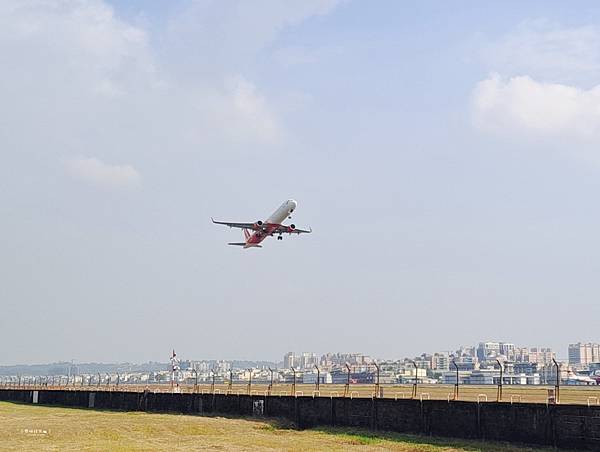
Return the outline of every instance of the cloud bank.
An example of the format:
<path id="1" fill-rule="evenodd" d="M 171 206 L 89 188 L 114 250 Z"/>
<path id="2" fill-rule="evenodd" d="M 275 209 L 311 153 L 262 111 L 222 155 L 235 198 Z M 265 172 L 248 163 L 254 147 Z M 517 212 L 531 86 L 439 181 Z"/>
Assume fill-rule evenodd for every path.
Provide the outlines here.
<path id="1" fill-rule="evenodd" d="M 528 76 L 521 76 L 504 79 L 498 75 L 492 75 L 491 77 L 478 83 L 473 93 L 472 106 L 475 124 L 481 128 L 493 131 L 519 131 L 541 136 L 564 136 L 583 139 L 594 139 L 600 135 L 600 85 L 588 90 L 562 84 L 539 82 Z"/>
<path id="2" fill-rule="evenodd" d="M 549 141 L 560 138 L 560 144 L 574 139 L 578 144 L 588 145 L 596 143 L 600 136 L 600 86 L 597 82 L 600 71 L 600 54 L 596 51 L 600 45 L 600 28 L 589 26 L 564 28 L 542 21 L 533 21 L 522 24 L 510 33 L 485 48 L 484 59 L 493 71 L 489 77 L 477 83 L 472 92 L 470 107 L 473 121 L 476 127 L 486 132 L 499 133 L 509 136 L 513 134 Z"/>

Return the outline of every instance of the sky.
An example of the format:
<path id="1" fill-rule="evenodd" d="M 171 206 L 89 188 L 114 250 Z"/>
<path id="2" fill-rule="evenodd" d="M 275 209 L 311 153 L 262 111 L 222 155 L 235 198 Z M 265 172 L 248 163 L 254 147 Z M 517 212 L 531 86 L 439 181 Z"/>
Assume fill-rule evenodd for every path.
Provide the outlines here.
<path id="1" fill-rule="evenodd" d="M 280 359 L 287 351 L 358 351 L 384 360 L 448 350 L 486 340 L 552 347 L 564 358 L 569 342 L 599 341 L 600 259 L 600 5 L 594 1 L 481 2 L 320 0 L 280 1 L 2 0 L 0 12 L 0 364 L 41 363 L 61 360 L 116 362 L 166 361 L 173 347 L 183 359 Z M 213 225 L 209 218 L 246 222 L 264 220 L 288 197 L 299 201 L 293 223 L 314 233 L 265 242 L 263 248 L 246 250 L 225 245 L 242 239 L 241 231 Z"/>

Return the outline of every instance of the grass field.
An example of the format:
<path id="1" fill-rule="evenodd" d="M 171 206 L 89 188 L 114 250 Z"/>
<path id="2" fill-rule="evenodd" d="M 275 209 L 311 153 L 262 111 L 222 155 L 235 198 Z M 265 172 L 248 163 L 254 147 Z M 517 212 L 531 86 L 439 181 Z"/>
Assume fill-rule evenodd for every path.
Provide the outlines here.
<path id="1" fill-rule="evenodd" d="M 498 443 L 483 443 L 380 433 L 376 436 L 366 431 L 343 429 L 320 429 L 299 431 L 271 420 L 239 419 L 136 412 L 122 412 L 39 406 L 0 402 L 0 449 L 10 451 L 74 451 L 78 450 L 97 451 L 153 451 L 160 450 L 181 451 L 200 450 L 239 451 L 243 450 L 332 451 L 358 450 L 363 451 L 384 450 L 426 452 L 447 451 L 477 451 L 488 452 L 511 451 L 517 452 L 551 450 L 511 446 Z"/>

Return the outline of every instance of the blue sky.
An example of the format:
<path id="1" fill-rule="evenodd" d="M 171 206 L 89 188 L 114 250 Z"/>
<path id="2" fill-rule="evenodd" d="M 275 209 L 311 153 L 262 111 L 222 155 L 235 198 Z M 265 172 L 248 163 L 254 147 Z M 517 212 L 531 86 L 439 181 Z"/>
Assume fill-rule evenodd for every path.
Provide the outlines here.
<path id="1" fill-rule="evenodd" d="M 600 87 L 600 8 L 593 2 L 373 2 L 322 0 L 287 2 L 32 0 L 5 2 L 0 8 L 0 94 L 4 100 L 0 108 L 0 270 L 5 279 L 0 289 L 5 314 L 0 321 L 0 342 L 14 344 L 1 356 L 0 362 L 164 360 L 173 347 L 190 358 L 279 359 L 286 351 L 359 351 L 384 358 L 445 350 L 487 339 L 554 347 L 564 356 L 568 342 L 597 339 L 600 216 L 595 208 L 599 189 Z M 263 249 L 245 251 L 224 245 L 241 237 L 239 232 L 213 226 L 209 217 L 239 221 L 264 219 L 289 196 L 299 201 L 295 224 L 314 227 L 313 235 L 268 241 Z"/>

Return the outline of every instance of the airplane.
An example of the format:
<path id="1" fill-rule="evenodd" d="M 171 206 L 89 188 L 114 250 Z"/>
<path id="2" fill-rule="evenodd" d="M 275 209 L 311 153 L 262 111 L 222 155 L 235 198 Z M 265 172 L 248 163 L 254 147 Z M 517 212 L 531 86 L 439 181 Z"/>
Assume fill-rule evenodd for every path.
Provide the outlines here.
<path id="1" fill-rule="evenodd" d="M 212 223 L 225 225 L 231 228 L 240 228 L 244 231 L 245 242 L 231 242 L 227 245 L 240 246 L 245 249 L 250 248 L 258 248 L 262 247 L 261 243 L 266 237 L 277 235 L 277 240 L 282 240 L 284 233 L 292 234 L 311 233 L 313 229 L 305 230 L 296 228 L 295 224 L 285 225 L 281 223 L 287 218 L 291 218 L 291 213 L 293 213 L 297 206 L 297 202 L 292 199 L 288 199 L 265 221 L 258 221 L 251 223 L 243 223 L 216 221 L 211 217 Z"/>
<path id="2" fill-rule="evenodd" d="M 594 385 L 598 384 L 597 380 L 593 379 L 588 376 L 580 375 L 576 374 L 573 370 L 569 369 L 568 372 L 568 376 L 564 383 L 568 384 L 577 385 L 579 384 Z"/>

